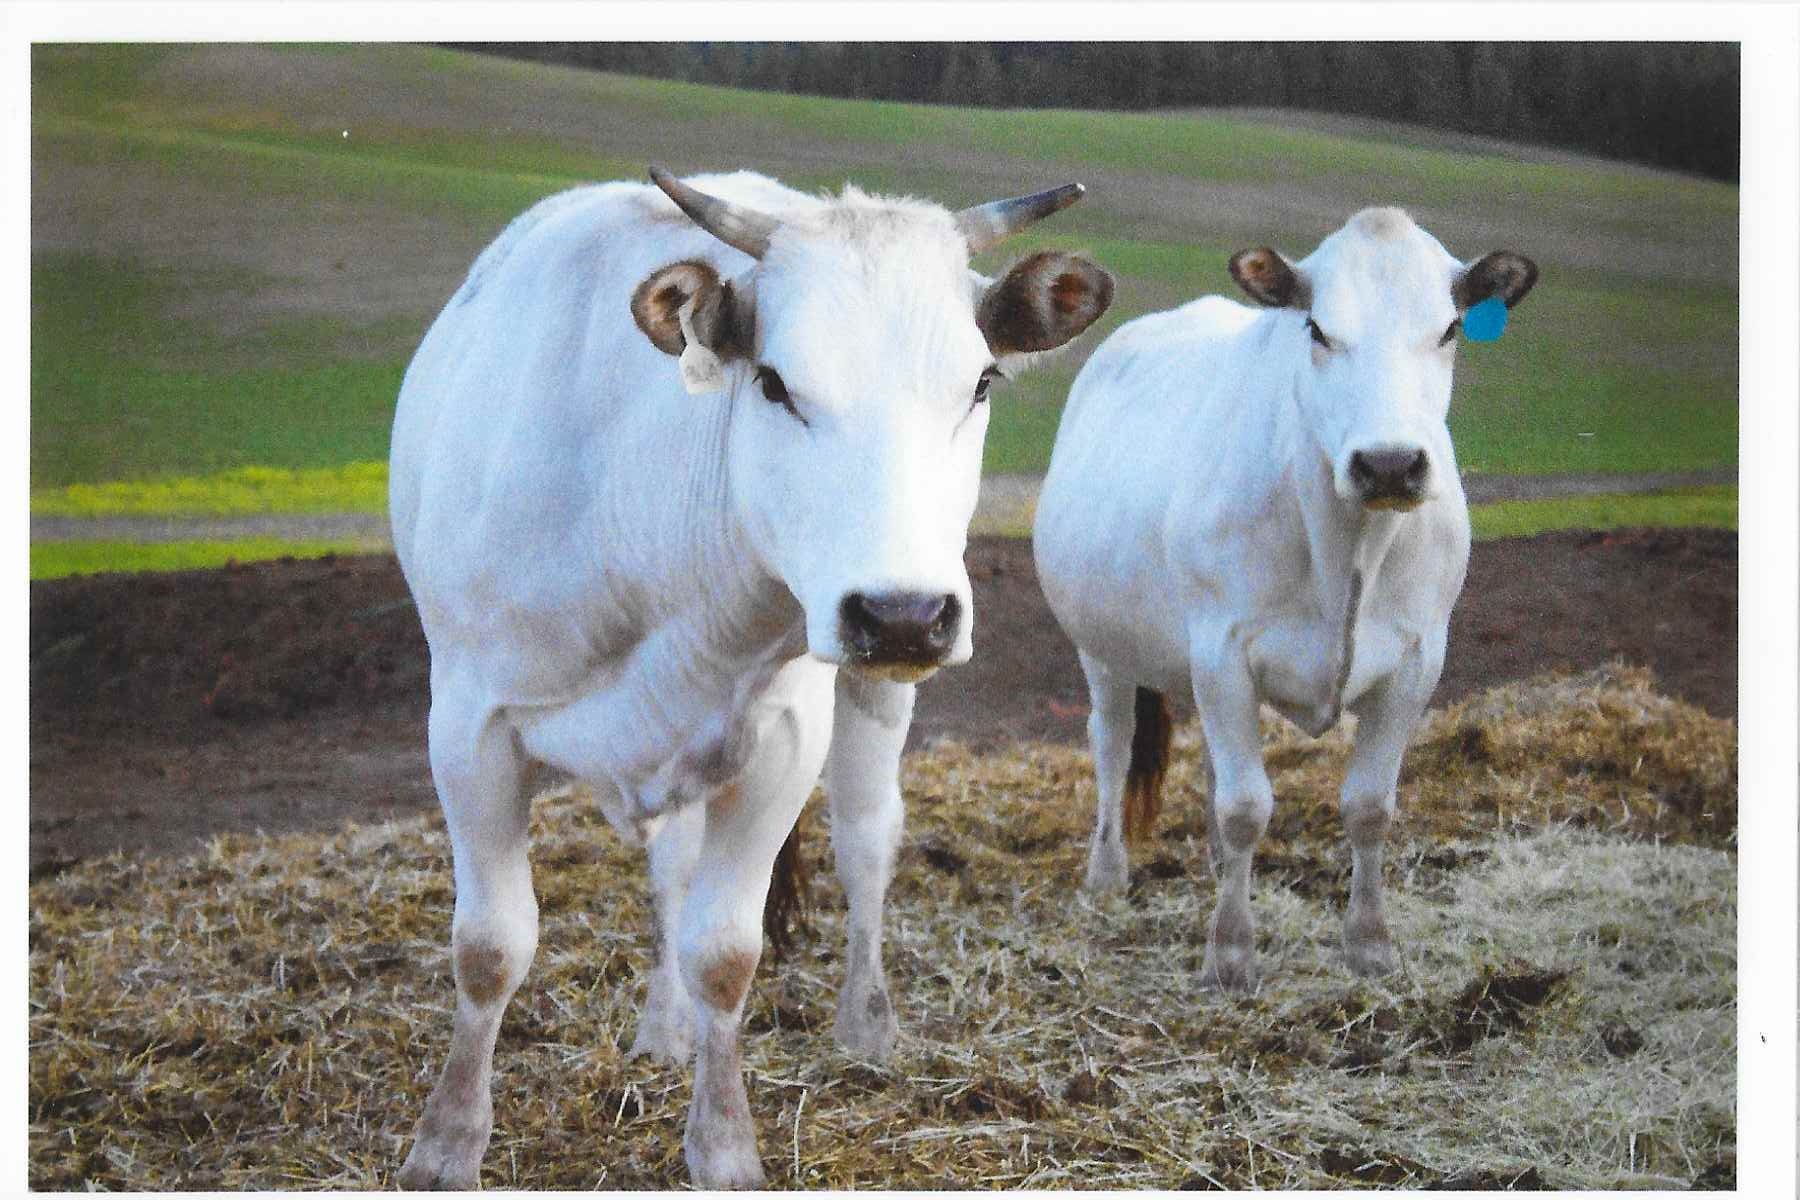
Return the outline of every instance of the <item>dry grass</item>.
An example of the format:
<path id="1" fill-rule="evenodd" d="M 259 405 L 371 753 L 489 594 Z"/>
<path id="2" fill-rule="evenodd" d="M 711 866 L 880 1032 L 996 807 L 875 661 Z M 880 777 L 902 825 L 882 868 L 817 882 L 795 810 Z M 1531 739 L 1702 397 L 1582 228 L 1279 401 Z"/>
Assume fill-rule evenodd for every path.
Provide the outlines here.
<path id="1" fill-rule="evenodd" d="M 1188 729 L 1178 737 L 1167 829 L 1140 852 L 1130 895 L 1097 905 L 1076 892 L 1093 792 L 1084 753 L 1040 745 L 982 758 L 949 744 L 908 759 L 909 837 L 891 902 L 889 963 L 904 1033 L 892 1068 L 857 1063 L 836 1050 L 828 1034 L 841 944 L 841 894 L 823 872 L 814 931 L 784 963 L 762 970 L 747 1013 L 746 1062 L 764 1159 L 775 1186 L 1011 1187 L 1674 1186 L 1735 1180 L 1736 727 L 1654 694 L 1645 674 L 1617 670 L 1494 691 L 1433 717 L 1412 751 L 1391 863 L 1390 913 L 1406 965 L 1381 986 L 1352 981 L 1336 951 L 1347 865 L 1333 805 L 1346 741 L 1268 727 L 1279 803 L 1255 890 L 1266 982 L 1251 999 L 1195 991 L 1211 897 Z M 452 882 L 440 823 L 421 821 L 320 837 L 227 838 L 187 861 L 104 859 L 31 888 L 30 1182 L 35 1188 L 375 1188 L 389 1185 L 448 1039 L 452 998 L 446 949 Z M 490 1187 L 684 1187 L 680 1139 L 689 1075 L 625 1060 L 649 944 L 643 865 L 577 796 L 540 798 L 534 854 L 543 915 L 540 955 L 501 1035 Z M 807 853 L 826 853 L 815 814 Z"/>

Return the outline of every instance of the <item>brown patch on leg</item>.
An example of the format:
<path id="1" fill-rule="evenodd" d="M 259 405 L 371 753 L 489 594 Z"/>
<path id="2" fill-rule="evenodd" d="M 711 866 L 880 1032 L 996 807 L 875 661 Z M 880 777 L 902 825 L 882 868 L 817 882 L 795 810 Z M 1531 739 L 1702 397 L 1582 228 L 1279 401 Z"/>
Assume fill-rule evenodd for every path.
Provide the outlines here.
<path id="1" fill-rule="evenodd" d="M 732 780 L 719 785 L 708 800 L 708 808 L 711 813 L 722 816 L 734 810 L 741 800 L 741 788 L 738 781 Z"/>
<path id="2" fill-rule="evenodd" d="M 1348 840 L 1354 849 L 1380 848 L 1384 842 L 1391 819 L 1391 811 L 1378 800 L 1344 807 L 1343 820 Z"/>
<path id="3" fill-rule="evenodd" d="M 457 946 L 455 956 L 455 975 L 460 990 L 477 1006 L 485 1007 L 505 997 L 507 985 L 505 954 L 498 946 L 482 943 L 471 943 Z"/>
<path id="4" fill-rule="evenodd" d="M 754 949 L 735 949 L 722 952 L 702 969 L 700 976 L 700 998 L 714 1009 L 723 1012 L 732 1011 L 742 1002 L 749 989 L 759 958 L 759 952 Z"/>

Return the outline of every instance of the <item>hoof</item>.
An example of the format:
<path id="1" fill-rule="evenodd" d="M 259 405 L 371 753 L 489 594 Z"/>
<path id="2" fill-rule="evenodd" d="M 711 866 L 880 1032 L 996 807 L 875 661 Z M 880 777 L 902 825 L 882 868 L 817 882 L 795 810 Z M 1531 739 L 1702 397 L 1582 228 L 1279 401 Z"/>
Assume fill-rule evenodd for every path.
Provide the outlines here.
<path id="1" fill-rule="evenodd" d="M 645 1000 L 640 1011 L 634 1040 L 628 1058 L 644 1058 L 665 1065 L 680 1066 L 694 1059 L 694 1005 L 675 972 L 666 962 L 659 962 L 650 977 Z"/>
<path id="2" fill-rule="evenodd" d="M 1377 903 L 1358 904 L 1353 900 L 1347 913 L 1343 929 L 1343 948 L 1347 964 L 1354 975 L 1367 979 L 1392 973 L 1398 966 L 1398 960 L 1381 905 Z"/>
<path id="3" fill-rule="evenodd" d="M 399 1187 L 409 1191 L 471 1191 L 480 1189 L 480 1164 L 491 1132 L 491 1117 L 472 1125 L 436 1121 L 429 1112 L 421 1122 L 412 1148 L 398 1175 Z"/>
<path id="4" fill-rule="evenodd" d="M 664 1015 L 646 1011 L 640 1018 L 635 1037 L 628 1055 L 630 1059 L 646 1058 L 655 1063 L 671 1066 L 680 1066 L 694 1059 L 694 1049 L 691 1021 L 683 1019 L 669 1019 Z"/>
<path id="5" fill-rule="evenodd" d="M 880 1063 L 886 1063 L 892 1058 L 898 1034 L 897 1014 L 885 989 L 877 988 L 862 994 L 859 1000 L 850 992 L 840 999 L 833 1030 L 835 1039 L 842 1048 L 853 1055 Z"/>
<path id="6" fill-rule="evenodd" d="M 1198 984 L 1202 989 L 1244 993 L 1253 992 L 1259 986 L 1260 974 L 1254 950 L 1240 947 L 1223 948 L 1214 943 L 1208 945 Z"/>
<path id="7" fill-rule="evenodd" d="M 1351 939 L 1346 937 L 1344 947 L 1346 961 L 1353 975 L 1364 978 L 1376 978 L 1393 973 L 1398 967 L 1398 957 L 1390 939 L 1384 937 L 1377 939 L 1366 938 Z"/>
<path id="8" fill-rule="evenodd" d="M 755 1145 L 754 1134 L 746 1121 L 741 1129 L 728 1132 L 723 1136 L 696 1136 L 691 1128 L 684 1140 L 684 1152 L 692 1185 L 699 1190 L 738 1190 L 761 1189 L 767 1181 Z"/>

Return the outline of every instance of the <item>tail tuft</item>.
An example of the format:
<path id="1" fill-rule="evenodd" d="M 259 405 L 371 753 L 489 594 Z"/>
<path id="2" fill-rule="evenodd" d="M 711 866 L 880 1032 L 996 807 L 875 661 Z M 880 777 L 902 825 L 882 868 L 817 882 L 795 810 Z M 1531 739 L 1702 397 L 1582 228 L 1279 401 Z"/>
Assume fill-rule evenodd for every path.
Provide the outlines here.
<path id="1" fill-rule="evenodd" d="M 1170 760 L 1172 724 L 1166 698 L 1160 691 L 1138 686 L 1135 695 L 1134 727 L 1124 793 L 1123 836 L 1127 842 L 1140 842 L 1150 835 L 1160 812 L 1164 778 Z"/>
<path id="2" fill-rule="evenodd" d="M 811 935 L 809 919 L 811 870 L 801 848 L 804 811 L 783 844 L 774 863 L 763 916 L 763 927 L 774 962 L 781 962 L 796 935 L 804 937 Z"/>

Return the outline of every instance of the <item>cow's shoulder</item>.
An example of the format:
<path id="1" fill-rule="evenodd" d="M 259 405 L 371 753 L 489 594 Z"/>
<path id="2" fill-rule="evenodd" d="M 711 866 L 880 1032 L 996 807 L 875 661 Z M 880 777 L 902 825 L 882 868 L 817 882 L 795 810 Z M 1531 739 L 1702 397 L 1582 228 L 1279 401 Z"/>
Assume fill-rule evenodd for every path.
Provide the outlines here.
<path id="1" fill-rule="evenodd" d="M 1096 361 L 1131 359 L 1148 362 L 1172 359 L 1180 360 L 1226 348 L 1256 320 L 1259 311 L 1220 296 L 1204 296 L 1171 310 L 1149 313 L 1122 324 L 1092 356 Z"/>
<path id="2" fill-rule="evenodd" d="M 455 303 L 467 303 L 483 292 L 492 278 L 527 245 L 542 242 L 550 232 L 573 221 L 592 226 L 626 222 L 632 213 L 632 203 L 643 189 L 640 185 L 614 182 L 577 187 L 546 197 L 512 220 L 495 240 L 484 249 L 473 263 L 455 299 Z"/>
<path id="3" fill-rule="evenodd" d="M 1227 342 L 1248 329 L 1262 314 L 1262 310 L 1219 295 L 1206 295 L 1198 298 L 1173 311 L 1171 315 L 1179 319 L 1184 335 L 1202 342 Z"/>

